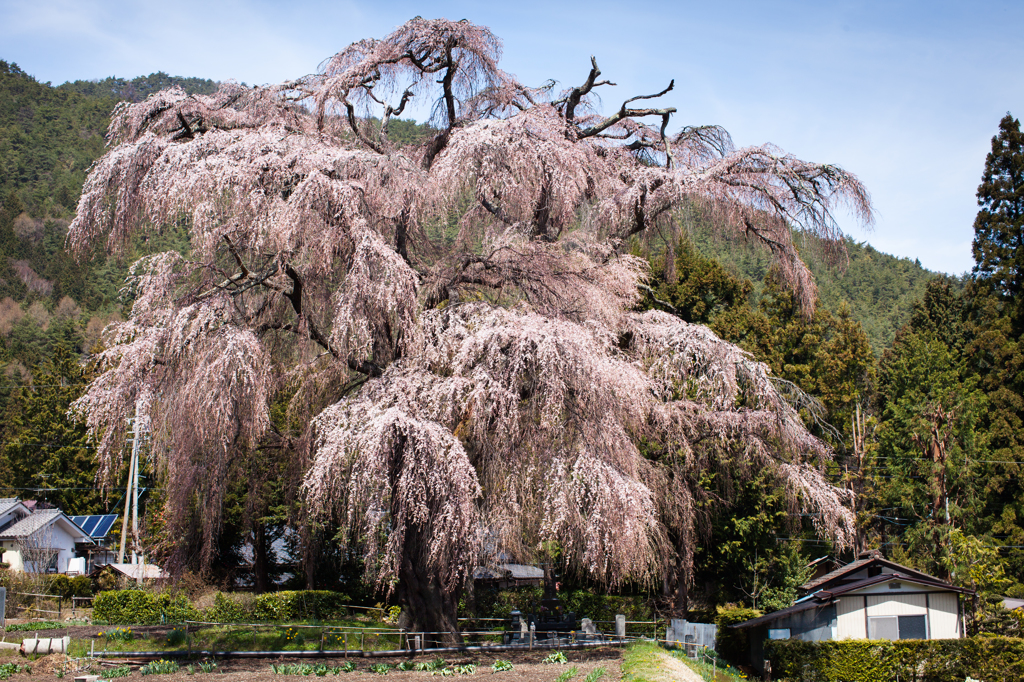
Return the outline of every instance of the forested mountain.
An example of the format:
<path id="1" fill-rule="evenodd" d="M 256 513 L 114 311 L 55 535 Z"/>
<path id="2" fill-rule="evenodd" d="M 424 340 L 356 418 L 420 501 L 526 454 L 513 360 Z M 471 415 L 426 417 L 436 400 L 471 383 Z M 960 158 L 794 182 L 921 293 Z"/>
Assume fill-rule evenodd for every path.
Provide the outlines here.
<path id="1" fill-rule="evenodd" d="M 100 98 L 110 98 L 133 102 L 139 102 L 161 90 L 177 86 L 191 94 L 211 94 L 216 91 L 218 83 L 207 79 L 177 77 L 160 72 L 145 76 L 141 76 L 131 79 L 109 77 L 102 80 L 78 81 L 63 83 L 57 89 L 75 92 L 89 97 Z"/>
<path id="2" fill-rule="evenodd" d="M 983 591 L 1024 595 L 1024 493 L 1020 480 L 1024 424 L 1022 268 L 1016 263 L 1021 220 L 1003 211 L 1021 192 L 1021 138 L 1012 118 L 1003 122 L 983 179 L 976 250 L 980 271 L 963 278 L 936 275 L 915 262 L 880 253 L 868 244 L 846 241 L 847 260 L 830 258 L 817 238 L 798 236 L 796 242 L 818 285 L 819 307 L 810 315 L 782 283 L 763 251 L 717 237 L 701 213 L 680 217 L 682 236 L 667 249 L 633 250 L 651 261 L 649 288 L 643 305 L 704 325 L 766 364 L 811 431 L 836 451 L 830 479 L 857 493 L 858 547 L 881 547 L 888 556 Z M 217 89 L 213 81 L 156 74 L 52 85 L 38 82 L 14 64 L 0 61 L 0 368 L 0 430 L 0 493 L 47 499 L 79 514 L 117 508 L 118 497 L 91 490 L 70 497 L 66 491 L 95 487 L 96 455 L 82 425 L 67 420 L 66 411 L 98 369 L 90 361 L 105 324 L 127 317 L 131 292 L 121 292 L 132 261 L 157 250 L 185 250 L 187 240 L 176 226 L 132 240 L 121 257 L 71 258 L 64 242 L 88 169 L 104 152 L 109 113 L 118 101 L 137 102 L 171 84 L 200 95 Z M 700 481 L 706 498 L 725 501 L 694 546 L 691 606 L 741 601 L 766 609 L 786 605 L 804 576 L 806 559 L 833 551 L 814 536 L 809 517 L 795 516 L 783 490 L 766 475 L 733 476 L 738 459 Z M 250 579 L 262 589 L 276 569 L 271 544 L 295 518 L 297 502 L 281 482 L 297 475 L 288 462 L 269 451 L 231 466 L 216 550 L 224 558 L 237 557 L 244 542 L 262 546 Z M 329 544 L 337 528 L 324 526 L 308 536 L 288 535 L 305 563 L 296 580 L 329 586 L 354 560 Z M 388 139 L 397 147 L 419 143 L 438 131 L 411 121 L 391 120 Z M 154 513 L 150 526 L 155 556 L 171 554 L 175 543 Z M 280 426 L 293 418 L 283 401 L 272 404 L 272 419 Z M 364 120 L 367 130 L 379 129 L 379 120 Z M 651 443 L 649 456 L 665 456 Z M 165 502 L 157 489 L 153 505 Z M 219 578 L 237 577 L 227 568 Z"/>
<path id="3" fill-rule="evenodd" d="M 891 345 L 899 328 L 909 320 L 915 302 L 921 298 L 927 284 L 936 274 L 923 268 L 919 261 L 897 257 L 877 251 L 870 244 L 846 239 L 846 256 L 830 257 L 817 238 L 811 235 L 798 237 L 802 256 L 814 275 L 818 288 L 820 304 L 833 313 L 838 313 L 844 306 L 850 316 L 863 326 L 875 354 L 880 356 L 884 349 Z M 691 228 L 689 237 L 699 252 L 720 262 L 734 275 L 754 281 L 754 301 L 760 300 L 770 265 L 770 257 L 762 251 L 742 243 L 721 241 L 697 221 Z"/>

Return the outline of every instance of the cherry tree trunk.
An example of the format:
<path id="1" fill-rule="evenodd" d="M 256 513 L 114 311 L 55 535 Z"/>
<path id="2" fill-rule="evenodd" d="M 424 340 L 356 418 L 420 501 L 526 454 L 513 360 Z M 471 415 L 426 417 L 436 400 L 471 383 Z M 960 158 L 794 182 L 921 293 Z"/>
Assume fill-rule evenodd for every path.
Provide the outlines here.
<path id="1" fill-rule="evenodd" d="M 402 560 L 395 592 L 402 610 L 399 625 L 410 633 L 425 633 L 422 647 L 461 645 L 462 639 L 458 629 L 457 615 L 458 593 L 446 593 L 436 576 L 427 571 L 423 562 L 419 560 L 420 554 L 407 552 Z M 412 544 L 420 545 L 424 538 L 417 532 Z"/>
<path id="2" fill-rule="evenodd" d="M 265 525 L 257 520 L 253 525 L 252 531 L 253 551 L 253 571 L 254 589 L 257 594 L 263 594 L 271 588 L 270 573 L 270 548 Z"/>

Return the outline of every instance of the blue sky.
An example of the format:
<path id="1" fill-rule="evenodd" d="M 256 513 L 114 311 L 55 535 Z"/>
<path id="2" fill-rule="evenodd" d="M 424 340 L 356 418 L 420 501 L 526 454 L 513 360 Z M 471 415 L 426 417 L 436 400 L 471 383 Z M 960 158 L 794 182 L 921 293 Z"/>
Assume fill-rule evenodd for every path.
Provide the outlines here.
<path id="1" fill-rule="evenodd" d="M 410 2 L 223 0 L 160 2 L 106 0 L 0 0 L 0 59 L 15 62 L 38 79 L 56 84 L 69 80 L 141 75 L 160 70 L 173 74 L 268 84 L 312 72 L 323 59 L 362 37 L 381 37 L 412 16 L 463 18 L 488 26 L 504 40 L 503 67 L 529 85 L 553 78 L 566 85 L 582 81 L 594 54 L 605 75 L 619 85 L 603 93 L 607 109 L 617 108 L 620 99 L 660 90 L 674 77 L 677 87 L 664 101 L 678 108 L 676 125 L 714 123 L 726 126 L 739 146 L 771 142 L 802 158 L 839 164 L 858 175 L 870 189 L 878 212 L 874 229 L 867 232 L 850 219 L 842 222 L 845 232 L 886 252 L 918 260 L 927 268 L 958 274 L 970 269 L 976 190 L 997 121 L 1007 112 L 1024 117 L 1024 3 L 1004 1 L 946 2 L 811 2 L 805 1 L 627 2 Z"/>

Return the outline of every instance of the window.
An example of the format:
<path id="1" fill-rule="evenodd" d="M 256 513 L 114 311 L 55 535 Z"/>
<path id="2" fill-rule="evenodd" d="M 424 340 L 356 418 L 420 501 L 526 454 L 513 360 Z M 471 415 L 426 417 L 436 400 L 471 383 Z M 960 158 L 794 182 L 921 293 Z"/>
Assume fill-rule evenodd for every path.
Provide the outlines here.
<path id="1" fill-rule="evenodd" d="M 900 639 L 927 639 L 926 618 L 923 614 L 915 616 L 899 616 L 898 619 Z"/>
<path id="2" fill-rule="evenodd" d="M 868 617 L 869 630 L 868 635 L 869 639 L 874 639 L 895 640 L 899 639 L 898 621 L 896 616 L 888 616 L 884 617 Z"/>
<path id="3" fill-rule="evenodd" d="M 927 639 L 926 617 L 922 615 L 915 615 L 911 616 L 894 616 L 868 617 L 869 630 L 868 635 L 869 639 L 883 639 L 887 640 L 908 639 Z"/>

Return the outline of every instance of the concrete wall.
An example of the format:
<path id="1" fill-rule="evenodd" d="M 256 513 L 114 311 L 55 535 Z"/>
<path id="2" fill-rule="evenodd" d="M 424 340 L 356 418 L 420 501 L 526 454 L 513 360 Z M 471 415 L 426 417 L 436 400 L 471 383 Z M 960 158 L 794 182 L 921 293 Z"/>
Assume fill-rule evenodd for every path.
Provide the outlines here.
<path id="1" fill-rule="evenodd" d="M 715 650 L 717 637 L 718 625 L 710 624 L 691 623 L 683 619 L 672 619 L 666 634 L 666 639 L 671 642 L 675 642 L 681 645 L 695 645 L 699 647 L 705 647 Z"/>

